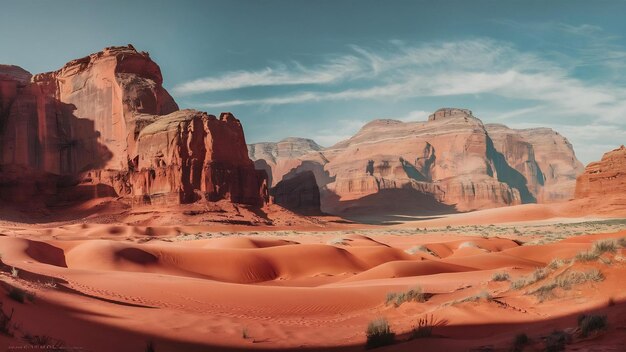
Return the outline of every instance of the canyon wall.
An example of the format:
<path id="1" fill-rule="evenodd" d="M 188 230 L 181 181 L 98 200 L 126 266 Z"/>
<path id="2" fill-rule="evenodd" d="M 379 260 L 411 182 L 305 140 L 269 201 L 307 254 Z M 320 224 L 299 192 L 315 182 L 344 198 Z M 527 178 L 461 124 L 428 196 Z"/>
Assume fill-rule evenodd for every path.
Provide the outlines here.
<path id="1" fill-rule="evenodd" d="M 583 173 L 578 177 L 576 185 L 576 198 L 601 198 L 605 199 L 616 198 L 626 199 L 626 148 L 622 145 L 621 147 L 605 153 L 600 161 L 588 164 Z"/>
<path id="2" fill-rule="evenodd" d="M 249 153 L 258 168 L 262 168 L 273 175 L 273 184 L 277 184 L 285 174 L 312 170 L 320 189 L 322 210 L 331 213 L 386 212 L 393 211 L 399 214 L 416 214 L 443 211 L 464 211 L 526 203 L 551 201 L 572 198 L 575 178 L 582 170 L 582 166 L 575 157 L 573 150 L 566 139 L 549 129 L 529 130 L 514 130 L 502 125 L 485 125 L 467 109 L 445 108 L 435 112 L 424 122 L 404 122 L 386 119 L 373 121 L 365 125 L 351 138 L 326 149 L 295 148 L 299 155 L 279 157 L 258 151 L 266 149 L 267 144 L 248 146 Z"/>
<path id="3" fill-rule="evenodd" d="M 159 66 L 146 53 L 129 46 L 111 47 L 83 58 L 71 61 L 59 70 L 33 76 L 16 66 L 0 65 L 0 186 L 4 191 L 0 196 L 9 202 L 17 199 L 11 188 L 20 188 L 27 199 L 29 195 L 46 194 L 48 203 L 60 198 L 71 200 L 71 194 L 84 198 L 85 193 L 70 191 L 78 187 L 90 189 L 87 196 L 114 196 L 144 203 L 188 203 L 204 199 L 210 201 L 225 199 L 235 202 L 260 205 L 267 199 L 266 182 L 248 157 L 241 123 L 231 113 L 223 113 L 220 118 L 194 110 L 180 110 L 174 100 L 162 86 L 163 80 Z"/>

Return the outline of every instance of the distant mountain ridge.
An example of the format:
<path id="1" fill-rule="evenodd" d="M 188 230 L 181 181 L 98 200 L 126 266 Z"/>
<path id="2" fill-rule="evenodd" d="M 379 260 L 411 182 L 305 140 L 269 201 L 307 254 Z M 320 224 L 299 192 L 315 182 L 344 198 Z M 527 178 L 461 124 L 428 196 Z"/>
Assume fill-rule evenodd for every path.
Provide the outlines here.
<path id="1" fill-rule="evenodd" d="M 443 108 L 430 115 L 427 121 L 405 122 L 389 119 L 373 120 L 366 124 L 352 137 L 327 148 L 321 148 L 313 141 L 301 138 L 291 138 L 275 143 L 261 143 L 248 145 L 249 155 L 258 169 L 262 169 L 272 175 L 270 185 L 275 185 L 284 178 L 305 170 L 314 172 L 321 195 L 322 210 L 331 213 L 385 213 L 412 214 L 435 212 L 464 211 L 525 203 L 558 201 L 573 197 L 576 178 L 583 170 L 583 165 L 577 160 L 572 147 L 565 137 L 548 128 L 515 130 L 499 124 L 484 124 L 467 109 Z"/>

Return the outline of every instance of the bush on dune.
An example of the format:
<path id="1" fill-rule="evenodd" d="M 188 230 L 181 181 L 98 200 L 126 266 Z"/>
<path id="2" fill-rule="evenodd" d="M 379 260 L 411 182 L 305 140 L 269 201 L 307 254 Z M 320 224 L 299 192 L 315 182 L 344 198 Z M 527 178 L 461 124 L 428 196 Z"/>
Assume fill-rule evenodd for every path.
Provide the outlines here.
<path id="1" fill-rule="evenodd" d="M 557 288 L 560 288 L 564 290 L 569 290 L 574 286 L 583 284 L 587 282 L 598 282 L 604 280 L 604 276 L 598 269 L 592 269 L 585 272 L 577 271 L 567 271 L 558 276 L 551 281 L 527 293 L 536 296 L 540 302 L 551 299 L 555 297 L 553 290 Z"/>
<path id="2" fill-rule="evenodd" d="M 11 330 L 13 326 L 12 325 L 11 323 L 13 315 L 13 309 L 12 309 L 10 314 L 5 313 L 3 309 L 3 303 L 4 302 L 0 301 L 0 333 L 10 336 L 12 336 Z"/>
<path id="3" fill-rule="evenodd" d="M 571 336 L 566 333 L 567 332 L 561 331 L 553 331 L 550 335 L 546 337 L 545 344 L 545 352 L 559 352 L 564 350 L 567 343 L 571 342 Z"/>
<path id="4" fill-rule="evenodd" d="M 492 281 L 498 281 L 496 282 L 503 281 L 507 281 L 510 279 L 510 275 L 506 272 L 496 272 L 498 273 L 494 273 L 492 277 Z"/>
<path id="5" fill-rule="evenodd" d="M 431 314 L 430 321 L 428 316 L 419 319 L 417 326 L 414 327 L 411 332 L 410 339 L 414 339 L 421 338 L 431 337 L 434 326 L 434 319 Z"/>
<path id="6" fill-rule="evenodd" d="M 607 325 L 607 315 L 586 315 L 584 314 L 578 317 L 578 325 L 581 331 L 581 336 L 586 337 L 592 332 L 606 329 Z"/>
<path id="7" fill-rule="evenodd" d="M 602 240 L 594 242 L 592 247 L 592 251 L 599 254 L 602 254 L 606 252 L 615 253 L 617 250 L 619 246 L 617 240 L 608 239 L 606 240 Z"/>
<path id="8" fill-rule="evenodd" d="M 366 332 L 367 341 L 366 344 L 366 348 L 370 349 L 389 345 L 393 344 L 395 339 L 395 333 L 391 329 L 388 322 L 385 318 L 379 318 L 374 320 L 369 323 Z"/>
<path id="9" fill-rule="evenodd" d="M 401 305 L 406 302 L 424 302 L 428 299 L 430 295 L 424 292 L 420 286 L 416 286 L 408 291 L 402 292 L 392 292 L 387 294 L 386 301 L 386 305 L 393 303 L 395 307 L 399 307 Z"/>

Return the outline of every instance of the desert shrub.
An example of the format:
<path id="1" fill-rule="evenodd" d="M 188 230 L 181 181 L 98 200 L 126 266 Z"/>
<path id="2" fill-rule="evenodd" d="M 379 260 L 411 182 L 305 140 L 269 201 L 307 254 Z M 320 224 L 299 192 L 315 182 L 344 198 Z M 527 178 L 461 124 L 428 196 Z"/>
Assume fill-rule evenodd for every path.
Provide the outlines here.
<path id="1" fill-rule="evenodd" d="M 432 314 L 429 321 L 428 316 L 419 319 L 417 326 L 414 327 L 411 332 L 410 339 L 424 338 L 432 336 L 432 332 L 434 327 L 434 320 Z"/>
<path id="2" fill-rule="evenodd" d="M 511 289 L 518 290 L 524 287 L 535 283 L 547 277 L 551 270 L 544 268 L 538 268 L 529 276 L 521 278 L 512 282 L 511 283 Z"/>
<path id="3" fill-rule="evenodd" d="M 532 277 L 533 283 L 539 281 L 543 279 L 549 275 L 549 270 L 548 270 L 545 268 L 538 268 L 533 272 Z"/>
<path id="4" fill-rule="evenodd" d="M 36 346 L 37 350 L 48 351 L 59 351 L 63 350 L 64 342 L 46 335 L 36 335 L 24 334 L 22 338 L 32 346 Z"/>
<path id="5" fill-rule="evenodd" d="M 405 292 L 396 292 L 388 293 L 386 299 L 386 305 L 393 303 L 395 307 L 398 307 L 404 303 L 413 301 L 418 302 L 424 302 L 428 299 L 430 295 L 424 292 L 420 286 L 417 286 Z"/>
<path id="6" fill-rule="evenodd" d="M 618 246 L 623 248 L 626 247 L 626 237 L 622 237 L 622 238 L 617 239 L 617 244 Z"/>
<path id="7" fill-rule="evenodd" d="M 524 333 L 521 333 L 516 335 L 513 342 L 513 346 L 512 351 L 515 352 L 521 352 L 523 349 L 530 341 L 529 337 Z"/>
<path id="8" fill-rule="evenodd" d="M 498 273 L 494 273 L 492 277 L 492 281 L 507 281 L 510 279 L 510 275 L 506 272 L 496 272 Z"/>
<path id="9" fill-rule="evenodd" d="M 570 289 L 572 286 L 581 284 L 592 281 L 595 282 L 604 281 L 604 276 L 600 271 L 596 269 L 592 269 L 586 272 L 574 271 L 570 271 L 563 274 L 555 279 L 555 283 L 561 288 L 566 289 Z"/>
<path id="10" fill-rule="evenodd" d="M 366 332 L 367 341 L 366 344 L 366 348 L 370 349 L 384 346 L 389 345 L 394 343 L 395 333 L 391 330 L 387 320 L 384 318 L 379 318 L 374 320 L 369 323 Z"/>
<path id="11" fill-rule="evenodd" d="M 555 270 L 563 266 L 569 262 L 567 261 L 559 258 L 555 258 L 549 263 L 547 267 L 552 270 Z"/>
<path id="12" fill-rule="evenodd" d="M 557 283 L 550 283 L 541 286 L 534 290 L 528 293 L 536 296 L 540 303 L 541 302 L 553 298 L 554 296 L 553 290 L 557 287 Z"/>
<path id="13" fill-rule="evenodd" d="M 606 252 L 614 253 L 617 251 L 618 245 L 616 241 L 611 239 L 606 239 L 608 240 L 602 240 L 593 242 L 592 251 L 598 254 L 602 254 Z"/>
<path id="14" fill-rule="evenodd" d="M 11 322 L 14 310 L 12 309 L 10 314 L 5 313 L 3 309 L 3 303 L 4 302 L 0 301 L 0 333 L 2 333 L 9 336 L 12 336 L 11 330 L 12 326 Z"/>
<path id="15" fill-rule="evenodd" d="M 346 239 L 342 237 L 338 237 L 328 241 L 327 244 L 332 245 L 340 245 L 344 246 L 349 244 L 349 240 Z"/>
<path id="16" fill-rule="evenodd" d="M 574 286 L 593 281 L 596 282 L 604 280 L 604 277 L 600 271 L 596 269 L 592 269 L 586 272 L 574 271 L 569 271 L 562 274 L 550 282 L 545 284 L 530 292 L 527 294 L 535 295 L 540 302 L 553 298 L 554 298 L 553 290 L 557 288 L 557 287 L 565 290 L 569 290 Z"/>
<path id="17" fill-rule="evenodd" d="M 483 291 L 475 295 L 471 296 L 458 300 L 452 302 L 452 304 L 464 303 L 469 302 L 476 302 L 481 300 L 492 301 L 493 301 L 493 297 L 490 293 L 486 291 Z"/>
<path id="18" fill-rule="evenodd" d="M 606 329 L 607 325 L 607 315 L 586 315 L 584 314 L 578 317 L 578 325 L 581 331 L 581 335 L 586 338 L 591 332 Z"/>
<path id="19" fill-rule="evenodd" d="M 526 279 L 524 278 L 520 278 L 520 279 L 513 281 L 510 285 L 511 289 L 518 290 L 526 286 Z"/>
<path id="20" fill-rule="evenodd" d="M 20 288 L 16 287 L 11 287 L 9 290 L 8 295 L 10 298 L 20 303 L 24 303 L 28 295 L 26 291 Z"/>
<path id="21" fill-rule="evenodd" d="M 566 332 L 562 331 L 553 331 L 550 335 L 546 337 L 545 344 L 545 352 L 557 352 L 565 350 L 565 345 L 571 341 L 571 337 Z"/>
<path id="22" fill-rule="evenodd" d="M 596 260 L 599 258 L 599 254 L 597 252 L 591 251 L 583 251 L 578 253 L 575 257 L 576 260 L 581 262 L 592 261 Z"/>

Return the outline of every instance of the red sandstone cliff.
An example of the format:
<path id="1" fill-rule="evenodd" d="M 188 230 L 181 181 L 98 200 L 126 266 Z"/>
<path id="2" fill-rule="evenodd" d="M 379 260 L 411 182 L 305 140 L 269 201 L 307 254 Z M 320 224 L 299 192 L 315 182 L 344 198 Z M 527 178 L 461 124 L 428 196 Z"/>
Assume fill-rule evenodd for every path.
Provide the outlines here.
<path id="1" fill-rule="evenodd" d="M 220 118 L 193 110 L 179 110 L 174 100 L 162 86 L 162 77 L 159 66 L 144 52 L 139 52 L 130 45 L 125 47 L 112 47 L 69 63 L 59 70 L 33 76 L 16 66 L 0 65 L 0 187 L 4 190 L 0 196 L 7 200 L 15 200 L 15 192 L 8 192 L 10 188 L 21 188 L 25 194 L 46 193 L 52 201 L 61 194 L 59 188 L 79 186 L 91 188 L 94 195 L 119 196 L 145 203 L 188 203 L 203 199 L 211 201 L 223 199 L 249 204 L 262 204 L 267 196 L 263 190 L 265 181 L 255 169 L 252 161 L 248 158 L 244 135 L 240 122 L 231 113 L 223 113 Z M 37 180 L 33 183 L 24 181 L 26 173 Z"/>
<path id="2" fill-rule="evenodd" d="M 501 152 L 509 165 L 525 177 L 529 190 L 538 202 L 544 203 L 571 199 L 574 193 L 576 177 L 583 172 L 584 166 L 577 160 L 572 146 L 567 139 L 554 130 L 547 128 L 512 129 L 500 124 L 488 124 L 484 126 L 494 143 L 495 150 Z"/>
<path id="3" fill-rule="evenodd" d="M 394 120 L 376 120 L 367 124 L 351 138 L 326 149 L 303 152 L 296 156 L 277 157 L 266 151 L 266 144 L 249 146 L 250 155 L 256 165 L 273 174 L 273 184 L 277 184 L 286 172 L 314 171 L 321 193 L 322 210 L 329 213 L 366 212 L 413 214 L 435 211 L 469 210 L 567 198 L 573 195 L 573 178 L 582 171 L 569 142 L 552 130 L 542 128 L 539 134 L 526 130 L 513 130 L 501 125 L 485 125 L 468 110 L 446 108 L 434 112 L 427 121 L 406 123 Z"/>
<path id="4" fill-rule="evenodd" d="M 605 153 L 600 161 L 590 163 L 585 169 L 584 173 L 577 178 L 576 189 L 576 198 L 619 198 L 626 199 L 626 149 L 623 145 L 619 148 Z"/>

